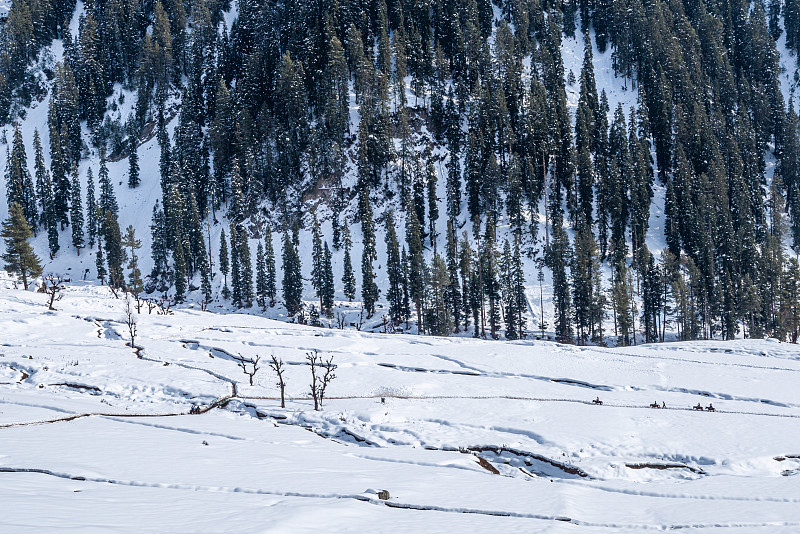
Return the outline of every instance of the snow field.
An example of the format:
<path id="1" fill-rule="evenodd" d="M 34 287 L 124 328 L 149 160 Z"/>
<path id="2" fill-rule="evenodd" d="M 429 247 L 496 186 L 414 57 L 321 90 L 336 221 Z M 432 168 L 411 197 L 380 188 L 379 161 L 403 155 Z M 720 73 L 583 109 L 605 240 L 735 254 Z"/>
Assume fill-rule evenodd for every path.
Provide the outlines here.
<path id="1" fill-rule="evenodd" d="M 177 310 L 174 315 L 138 315 L 140 360 L 127 344 L 121 302 L 94 284 L 73 284 L 53 312 L 46 312 L 45 295 L 0 288 L 0 498 L 15 514 L 0 517 L 0 530 L 7 532 L 70 530 L 85 532 L 309 532 L 313 530 L 400 532 L 633 532 L 682 528 L 690 532 L 793 532 L 800 528 L 800 447 L 800 398 L 797 393 L 800 353 L 794 346 L 770 341 L 699 342 L 612 349 L 582 348 L 542 342 L 497 343 L 475 340 L 375 334 L 304 327 L 256 317 Z M 323 411 L 315 412 L 307 394 L 309 379 L 304 353 L 315 349 L 338 365 Z M 281 409 L 275 377 L 264 363 L 273 352 L 286 362 L 287 409 Z M 232 356 L 261 357 L 262 366 L 252 387 Z M 207 407 L 235 391 L 237 396 L 201 415 L 187 415 L 192 406 Z M 715 405 L 717 413 L 691 411 L 696 403 Z M 653 402 L 666 402 L 667 410 L 647 408 Z M 378 490 L 389 490 L 389 501 L 377 499 Z M 48 423 L 81 414 L 100 414 Z M 590 404 L 599 395 L 604 406 Z"/>

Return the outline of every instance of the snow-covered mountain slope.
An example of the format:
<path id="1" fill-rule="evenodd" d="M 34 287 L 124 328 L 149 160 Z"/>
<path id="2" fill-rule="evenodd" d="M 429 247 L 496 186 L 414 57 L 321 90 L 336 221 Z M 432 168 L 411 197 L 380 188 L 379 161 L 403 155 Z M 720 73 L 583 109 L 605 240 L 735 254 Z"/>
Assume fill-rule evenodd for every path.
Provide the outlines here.
<path id="1" fill-rule="evenodd" d="M 146 276 L 152 265 L 150 250 L 150 225 L 153 206 L 160 198 L 159 144 L 154 136 L 138 146 L 141 184 L 136 190 L 127 187 L 128 162 L 126 158 L 108 162 L 109 171 L 120 206 L 119 222 L 123 230 L 129 225 L 134 227 L 143 247 L 139 254 L 141 272 Z M 60 232 L 61 250 L 50 258 L 47 234 L 40 231 L 33 245 L 44 264 L 45 272 L 64 274 L 75 280 L 96 278 L 95 258 L 96 250 L 84 249 L 79 256 L 71 245 L 70 228 Z M 639 92 L 632 80 L 615 77 L 615 61 L 611 47 L 600 54 L 592 30 L 594 71 L 598 90 L 608 94 L 610 116 L 620 103 L 626 112 L 638 102 Z M 534 258 L 526 257 L 524 269 L 526 283 L 528 331 L 539 331 L 541 318 L 552 327 L 554 314 L 550 270 L 545 268 L 543 284 L 537 283 L 538 265 Z M 19 124 L 25 144 L 29 167 L 33 170 L 33 133 L 38 129 L 44 146 L 49 147 L 47 115 L 51 94 L 23 111 Z M 656 179 L 646 240 L 649 249 L 657 253 L 665 247 L 664 231 L 664 206 L 665 188 Z M 572 79 L 579 75 L 583 58 L 583 37 L 577 31 L 573 37 L 563 36 L 561 50 L 566 79 Z M 783 34 L 777 43 L 781 67 L 780 82 L 785 99 L 795 98 L 797 59 L 787 50 Z M 124 123 L 134 108 L 137 92 L 123 89 L 118 83 L 108 101 L 108 118 Z M 309 277 L 312 258 L 310 231 L 301 231 L 300 252 L 305 277 L 304 296 L 309 303 L 316 301 Z M 376 282 L 384 298 L 388 282 L 383 224 L 377 224 L 377 243 Z M 438 251 L 444 250 L 446 235 L 445 228 L 446 168 L 440 163 L 438 181 L 439 215 L 438 226 Z M 309 226 L 312 210 L 322 219 L 322 233 L 329 242 L 333 234 L 329 207 L 312 199 L 304 206 L 305 222 Z M 78 169 L 83 197 L 85 202 L 87 172 L 90 167 L 96 177 L 99 165 L 99 151 L 89 148 Z M 228 224 L 224 211 L 216 214 L 209 232 L 210 248 L 215 262 L 219 249 L 221 231 Z M 41 63 L 51 66 L 63 59 L 63 42 L 55 40 L 41 53 Z M 340 302 L 345 299 L 340 282 L 343 269 L 343 251 L 333 251 L 333 268 L 337 288 L 336 297 Z M 233 309 L 230 304 L 219 297 L 223 281 L 217 269 L 212 266 L 215 275 L 212 285 L 216 298 L 211 308 L 220 311 Z M 579 95 L 579 81 L 566 84 L 568 108 L 573 122 Z M 353 223 L 353 259 L 360 282 L 358 265 L 362 248 L 361 228 Z M 345 186 L 352 188 L 356 180 L 354 145 L 347 156 L 351 160 L 344 180 Z M 86 12 L 83 2 L 78 1 L 70 25 L 72 36 L 79 34 L 79 19 Z M 13 124 L 7 124 L 0 132 L 0 155 L 13 138 Z M 351 133 L 358 130 L 359 107 L 355 101 L 355 94 L 351 92 Z M 257 239 L 261 237 L 263 219 L 252 223 L 250 249 L 255 252 Z M 238 14 L 238 2 L 233 2 L 223 18 L 228 32 Z M 336 309 L 352 316 L 346 322 L 354 322 L 359 313 L 356 304 L 341 305 Z M 500 247 L 508 235 L 508 220 L 502 217 L 498 231 Z M 391 200 L 375 207 L 375 216 L 379 221 L 392 206 Z M 547 228 L 541 223 L 536 247 L 540 257 Z M 434 153 L 441 163 L 449 157 L 443 146 L 435 146 Z M 767 154 L 767 182 L 774 171 L 775 159 Z M 470 231 L 465 209 L 458 220 L 462 230 Z M 275 232 L 272 245 L 280 256 L 281 234 Z M 274 318 L 286 318 L 280 307 L 265 314 Z M 385 305 L 376 315 L 373 325 L 381 324 L 384 319 Z M 396 213 L 401 242 L 404 233 L 402 215 Z M 543 201 L 538 212 L 530 215 L 545 222 Z M 0 221 L 7 217 L 7 205 L 0 201 Z M 412 92 L 409 84 L 407 100 L 416 103 L 420 96 Z M 199 290 L 189 292 L 189 300 L 197 302 L 201 299 Z M 93 147 L 85 123 L 83 134 L 87 147 Z M 530 75 L 530 58 L 526 58 L 527 64 L 523 77 L 527 82 Z M 608 280 L 611 270 L 609 265 L 603 265 L 603 280 Z M 357 201 L 353 198 L 345 214 L 352 215 Z M 0 157 L 0 172 L 5 173 L 6 158 Z M 423 126 L 416 134 L 418 138 L 429 133 Z M 168 127 L 171 134 L 178 120 L 173 118 Z M 614 322 L 609 315 L 606 328 L 609 333 Z M 278 281 L 282 277 L 280 261 L 278 261 Z M 194 279 L 194 286 L 200 288 L 199 276 Z M 174 111 L 180 110 L 180 101 L 175 101 Z M 429 262 L 433 252 L 428 249 L 426 258 Z M 45 158 L 49 166 L 49 152 L 45 149 Z M 0 17 L 5 4 L 0 0 Z"/>
<path id="2" fill-rule="evenodd" d="M 0 503 L 0 532 L 165 532 L 641 532 L 679 528 L 688 532 L 788 533 L 800 530 L 800 398 L 796 385 L 800 370 L 800 355 L 795 346 L 767 341 L 701 342 L 614 349 L 583 348 L 538 342 L 494 343 L 475 340 L 388 336 L 290 325 L 257 317 L 178 310 L 172 315 L 138 314 L 137 356 L 126 343 L 123 306 L 102 287 L 78 284 L 70 286 L 54 312 L 46 312 L 46 295 L 0 288 Z M 315 412 L 307 393 L 311 376 L 304 355 L 313 349 L 338 365 L 322 411 Z M 280 408 L 276 379 L 265 363 L 273 353 L 286 362 L 287 408 Z M 262 358 L 252 387 L 232 357 Z M 716 407 L 715 413 L 690 409 L 699 403 Z M 216 409 L 190 416 L 191 407 Z"/>
<path id="3" fill-rule="evenodd" d="M 128 158 L 107 162 L 109 173 L 120 207 L 119 223 L 123 231 L 129 224 L 134 227 L 143 247 L 138 256 L 142 275 L 148 275 L 152 267 L 150 226 L 153 206 L 161 200 L 158 139 L 153 136 L 138 147 L 141 183 L 138 188 L 132 189 L 127 186 L 129 165 Z M 46 232 L 40 232 L 32 241 L 46 273 L 52 272 L 64 275 L 74 280 L 96 280 L 96 249 L 83 249 L 79 256 L 71 245 L 70 228 L 60 231 L 61 249 L 54 257 L 50 256 Z M 630 82 L 614 76 L 612 52 L 608 50 L 602 54 L 594 46 L 594 64 L 599 90 L 606 90 L 612 112 L 619 103 L 627 110 L 637 104 L 637 92 L 630 89 Z M 526 257 L 525 268 L 528 302 L 528 329 L 538 331 L 542 313 L 552 329 L 552 289 L 549 270 L 545 270 L 545 279 L 541 289 L 537 281 L 537 265 L 532 259 Z M 329 241 L 332 235 L 331 208 L 315 201 L 308 205 L 308 228 L 301 230 L 299 251 L 305 277 L 304 296 L 310 304 L 315 301 L 309 275 L 312 258 L 310 214 L 313 210 L 320 218 L 323 236 Z M 50 146 L 47 116 L 51 95 L 47 94 L 41 102 L 34 102 L 19 123 L 30 168 L 33 173 L 33 134 L 38 130 L 44 147 Z M 657 185 L 648 236 L 648 246 L 657 252 L 665 247 L 663 232 L 663 188 Z M 125 120 L 135 107 L 136 94 L 117 85 L 109 100 L 108 118 Z M 579 73 L 583 56 L 583 38 L 578 36 L 563 39 L 562 52 L 566 73 Z M 446 168 L 440 163 L 437 195 L 440 200 L 438 228 L 438 248 L 442 252 L 446 245 Z M 378 261 L 375 265 L 376 281 L 383 297 L 387 286 L 385 231 L 383 224 L 377 224 L 377 244 Z M 96 182 L 99 165 L 99 152 L 92 148 L 78 168 L 83 200 L 85 202 L 88 169 L 92 169 Z M 223 209 L 210 229 L 210 248 L 216 263 L 222 229 L 228 232 Z M 353 255 L 360 297 L 361 277 L 358 265 L 363 247 L 360 224 L 351 224 Z M 343 250 L 332 250 L 337 301 L 346 300 L 340 282 L 343 272 Z M 212 270 L 216 275 L 212 283 L 217 300 L 209 306 L 218 311 L 233 311 L 231 304 L 218 297 L 224 281 L 213 265 Z M 44 55 L 53 63 L 63 61 L 63 42 L 55 39 Z M 577 106 L 579 87 L 578 82 L 567 86 L 568 106 L 573 116 Z M 9 148 L 13 138 L 14 124 L 9 124 L 0 130 L 0 149 Z M 337 310 L 349 317 L 348 323 L 358 321 L 357 305 L 340 305 Z M 76 35 L 84 4 L 78 1 L 71 23 L 71 31 Z M 352 131 L 357 131 L 359 106 L 355 101 L 355 94 L 351 92 Z M 545 211 L 543 202 L 537 216 L 541 222 L 538 239 L 541 244 L 545 239 Z M 405 232 L 402 213 L 395 211 L 397 231 L 402 241 Z M 278 230 L 273 235 L 273 247 L 280 260 L 282 236 Z M 346 186 L 354 187 L 357 179 L 354 166 L 344 180 Z M 507 220 L 497 229 L 500 242 L 509 235 Z M 375 209 L 376 217 L 381 218 L 392 205 L 388 203 Z M 281 307 L 266 314 L 273 318 L 286 318 Z M 463 231 L 470 231 L 466 211 L 460 216 Z M 0 220 L 6 220 L 8 208 L 4 201 L 0 206 Z M 91 147 L 90 134 L 84 123 L 83 134 L 87 147 Z M 352 216 L 358 202 L 353 199 L 345 215 Z M 449 155 L 442 146 L 435 153 L 444 161 Z M 259 235 L 251 235 L 250 248 L 255 252 Z M 167 128 L 172 136 L 178 120 L 174 117 Z M 200 300 L 200 291 L 190 292 L 190 300 Z M 417 100 L 417 96 L 409 88 L 407 97 L 410 102 Z M 372 323 L 382 323 L 384 313 L 379 312 Z M 282 279 L 282 264 L 277 261 L 278 281 Z M 236 18 L 235 4 L 225 20 Z M 0 170 L 5 173 L 6 159 L 0 157 Z M 424 126 L 419 134 L 431 136 Z M 46 162 L 49 166 L 49 150 L 44 151 Z M 425 252 L 430 262 L 432 249 Z M 256 309 L 245 310 L 256 314 Z"/>

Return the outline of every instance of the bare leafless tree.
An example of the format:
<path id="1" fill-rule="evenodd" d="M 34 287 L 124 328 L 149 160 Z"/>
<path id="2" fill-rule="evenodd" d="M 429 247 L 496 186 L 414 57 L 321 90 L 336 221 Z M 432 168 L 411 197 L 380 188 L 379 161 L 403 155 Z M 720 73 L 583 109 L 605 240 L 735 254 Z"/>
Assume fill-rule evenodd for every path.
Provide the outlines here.
<path id="1" fill-rule="evenodd" d="M 238 363 L 238 365 L 249 378 L 249 385 L 253 386 L 254 377 L 260 368 L 259 366 L 260 356 L 256 354 L 255 358 L 250 359 L 246 358 L 239 354 L 238 358 L 234 356 Z"/>
<path id="2" fill-rule="evenodd" d="M 279 386 L 281 394 L 281 407 L 285 409 L 285 395 L 284 362 L 276 357 L 274 352 L 271 357 L 271 361 L 269 365 L 276 374 L 278 378 L 277 386 Z"/>
<path id="3" fill-rule="evenodd" d="M 130 347 L 135 350 L 135 337 L 137 333 L 137 322 L 136 313 L 130 295 L 126 294 L 125 306 L 124 310 L 125 316 L 125 323 L 128 329 L 130 337 Z"/>
<path id="4" fill-rule="evenodd" d="M 319 390 L 319 399 L 320 409 L 322 406 L 326 390 L 328 385 L 332 380 L 336 378 L 335 372 L 337 365 L 333 363 L 333 356 L 331 356 L 325 363 L 324 367 L 325 369 L 323 376 L 321 378 L 321 384 Z"/>
<path id="5" fill-rule="evenodd" d="M 317 383 L 318 379 L 316 369 L 319 362 L 319 357 L 318 352 L 315 350 L 306 354 L 306 358 L 311 368 L 311 373 L 312 381 L 310 385 L 311 393 L 314 404 L 315 411 L 320 409 L 318 394 L 318 387 Z"/>
<path id="6" fill-rule="evenodd" d="M 65 283 L 65 278 L 59 275 L 53 273 L 49 273 L 44 278 L 44 284 L 45 291 L 49 296 L 49 302 L 48 304 L 49 310 L 56 311 L 53 305 L 55 301 L 59 301 L 63 296 L 62 291 L 66 288 Z"/>
<path id="7" fill-rule="evenodd" d="M 174 304 L 174 301 L 170 299 L 168 295 L 164 294 L 161 298 L 156 301 L 157 307 L 157 314 L 162 315 L 172 315 L 173 313 L 171 309 Z"/>
<path id="8" fill-rule="evenodd" d="M 326 388 L 331 381 L 336 378 L 335 371 L 337 367 L 333 362 L 333 355 L 325 362 L 316 350 L 306 353 L 306 358 L 311 368 L 312 380 L 310 385 L 311 393 L 314 403 L 314 409 L 318 411 L 322 409 Z M 325 368 L 320 377 L 318 373 L 318 368 Z"/>

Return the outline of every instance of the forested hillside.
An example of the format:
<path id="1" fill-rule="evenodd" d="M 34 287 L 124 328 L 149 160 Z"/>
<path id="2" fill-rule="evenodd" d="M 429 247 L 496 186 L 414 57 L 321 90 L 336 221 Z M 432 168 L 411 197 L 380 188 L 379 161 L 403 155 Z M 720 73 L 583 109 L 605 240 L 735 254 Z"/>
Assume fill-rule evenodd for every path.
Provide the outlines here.
<path id="1" fill-rule="evenodd" d="M 314 324 L 513 339 L 536 334 L 578 344 L 770 336 L 797 342 L 800 324 L 800 122 L 797 111 L 800 0 L 670 0 L 611 0 L 556 2 L 541 0 L 336 0 L 259 1 L 181 0 L 13 0 L 0 30 L 0 113 L 7 150 L 5 169 L 7 242 L 27 238 L 26 223 L 47 271 L 61 268 L 132 293 L 213 307 L 253 309 Z M 7 270 L 21 274 L 21 254 L 6 253 Z"/>

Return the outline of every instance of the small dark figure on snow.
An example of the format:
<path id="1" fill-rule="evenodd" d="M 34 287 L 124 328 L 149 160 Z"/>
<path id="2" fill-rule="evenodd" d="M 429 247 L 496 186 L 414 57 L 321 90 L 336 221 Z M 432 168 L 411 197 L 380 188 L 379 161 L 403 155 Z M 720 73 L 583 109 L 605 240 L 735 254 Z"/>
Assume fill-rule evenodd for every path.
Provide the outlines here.
<path id="1" fill-rule="evenodd" d="M 599 395 L 597 398 L 592 401 L 592 403 L 597 405 L 601 405 L 604 403 L 599 399 Z"/>
<path id="2" fill-rule="evenodd" d="M 665 409 L 666 409 L 666 405 L 664 401 L 662 401 L 662 408 Z"/>
<path id="3" fill-rule="evenodd" d="M 715 409 L 711 403 L 709 403 L 709 406 L 705 409 L 710 412 L 714 412 L 715 410 Z"/>
<path id="4" fill-rule="evenodd" d="M 697 405 L 692 408 L 695 410 L 703 411 L 703 408 L 699 402 Z"/>

